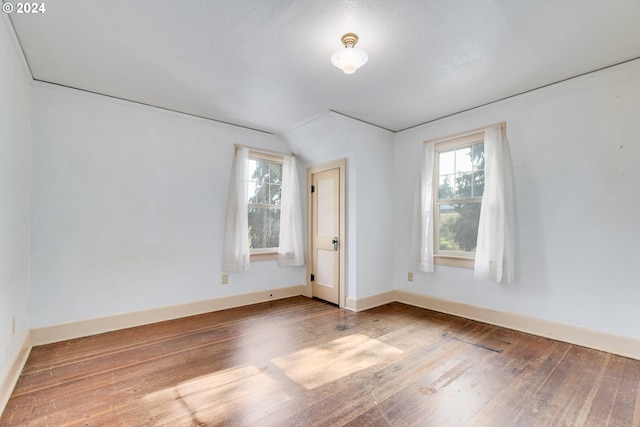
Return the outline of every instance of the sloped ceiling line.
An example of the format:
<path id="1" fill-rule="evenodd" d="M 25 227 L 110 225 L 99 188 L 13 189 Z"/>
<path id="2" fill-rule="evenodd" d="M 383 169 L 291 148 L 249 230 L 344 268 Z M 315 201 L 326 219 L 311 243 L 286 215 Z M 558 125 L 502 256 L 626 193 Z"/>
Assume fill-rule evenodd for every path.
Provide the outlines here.
<path id="1" fill-rule="evenodd" d="M 508 96 L 476 106 L 449 114 L 441 117 L 417 124 L 392 132 L 397 133 L 420 127 L 420 126 L 436 122 L 440 120 L 466 112 L 485 107 L 499 102 L 518 97 L 546 88 L 566 82 L 571 80 L 576 79 L 600 72 L 640 60 L 640 56 L 632 59 L 627 60 L 611 65 L 603 67 L 560 80 L 559 81 L 547 84 L 512 95 Z"/>
<path id="2" fill-rule="evenodd" d="M 639 0 L 593 1 L 576 0 L 524 2 L 505 0 L 431 0 L 423 2 L 412 0 L 355 0 L 347 2 L 336 0 L 240 1 L 196 0 L 185 2 L 158 0 L 87 2 L 80 0 L 58 0 L 48 3 L 46 12 L 38 15 L 12 14 L 4 19 L 11 24 L 33 79 L 267 133 L 276 136 L 331 111 L 396 133 L 555 84 L 640 57 L 640 28 L 635 17 L 640 16 Z M 342 47 L 338 41 L 345 32 L 356 32 L 360 39 L 358 46 L 369 53 L 369 62 L 352 76 L 345 76 L 328 61 L 333 52 Z"/>
<path id="3" fill-rule="evenodd" d="M 632 59 L 628 60 L 570 77 L 532 89 L 498 99 L 479 105 L 455 112 L 427 121 L 423 122 L 398 130 L 393 130 L 369 121 L 331 109 L 326 112 L 330 113 L 334 113 L 396 134 L 402 132 L 435 122 L 463 113 L 475 110 L 481 108 L 503 101 L 521 96 L 549 87 L 575 79 L 583 77 L 640 60 L 640 56 Z M 32 78 L 32 81 L 84 92 L 145 106 L 171 112 L 185 115 L 196 118 L 268 134 L 273 136 L 284 134 L 290 131 L 290 129 L 278 134 L 265 130 L 225 121 L 209 117 L 202 116 L 182 111 L 114 96 L 47 81 Z"/>

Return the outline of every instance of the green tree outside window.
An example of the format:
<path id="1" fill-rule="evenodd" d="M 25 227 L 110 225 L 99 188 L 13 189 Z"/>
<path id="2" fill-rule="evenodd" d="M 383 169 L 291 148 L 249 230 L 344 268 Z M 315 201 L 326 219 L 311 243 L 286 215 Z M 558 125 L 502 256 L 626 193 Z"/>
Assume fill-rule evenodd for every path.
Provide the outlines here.
<path id="1" fill-rule="evenodd" d="M 279 244 L 282 173 L 282 164 L 257 158 L 250 158 L 248 172 L 248 228 L 249 248 L 256 249 L 278 248 Z"/>
<path id="2" fill-rule="evenodd" d="M 467 253 L 471 255 L 475 252 L 482 194 L 484 190 L 484 146 L 483 142 L 438 152 L 439 170 L 438 207 L 438 225 L 439 243 L 438 248 L 440 253 Z"/>

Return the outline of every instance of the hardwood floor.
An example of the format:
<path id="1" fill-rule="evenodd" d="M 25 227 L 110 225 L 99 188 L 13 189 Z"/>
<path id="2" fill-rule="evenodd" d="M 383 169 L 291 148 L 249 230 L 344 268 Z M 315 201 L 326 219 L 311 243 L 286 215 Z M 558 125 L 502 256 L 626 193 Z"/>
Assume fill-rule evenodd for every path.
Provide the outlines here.
<path id="1" fill-rule="evenodd" d="M 0 421 L 1 426 L 213 426 L 217 425 L 286 426 L 338 425 L 361 426 L 640 426 L 640 361 L 630 359 L 397 303 L 358 313 L 302 297 L 288 299 L 207 314 L 48 345 L 34 348 Z"/>

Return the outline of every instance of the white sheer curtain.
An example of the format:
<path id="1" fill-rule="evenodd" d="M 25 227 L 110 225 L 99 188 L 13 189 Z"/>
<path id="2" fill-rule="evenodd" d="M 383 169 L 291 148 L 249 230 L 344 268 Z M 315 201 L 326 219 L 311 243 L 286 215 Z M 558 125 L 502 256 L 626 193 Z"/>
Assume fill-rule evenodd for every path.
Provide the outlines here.
<path id="1" fill-rule="evenodd" d="M 485 130 L 484 148 L 485 154 L 485 183 L 479 222 L 477 245 L 475 259 L 475 269 L 474 278 L 509 283 L 513 280 L 514 266 L 513 229 L 513 206 L 511 164 L 507 140 L 502 127 L 498 125 Z"/>
<path id="2" fill-rule="evenodd" d="M 295 266 L 304 265 L 304 250 L 303 227 L 301 208 L 301 201 L 299 183 L 296 160 L 292 156 L 283 158 L 283 170 L 281 200 L 280 229 L 278 255 L 278 265 L 283 266 Z"/>
<path id="3" fill-rule="evenodd" d="M 434 268 L 433 223 L 434 219 L 433 186 L 432 188 L 434 157 L 434 143 L 429 143 L 423 145 L 423 154 L 420 178 L 416 191 L 414 206 L 412 254 L 414 267 L 425 272 L 433 272 Z"/>
<path id="4" fill-rule="evenodd" d="M 243 147 L 237 147 L 232 167 L 232 171 L 228 195 L 227 206 L 225 234 L 223 250 L 223 258 L 222 267 L 223 271 L 233 272 L 250 271 L 250 254 L 248 238 L 248 198 L 247 181 L 246 177 L 248 164 L 249 150 Z"/>
<path id="5" fill-rule="evenodd" d="M 230 272 L 250 271 L 250 253 L 248 233 L 248 202 L 247 173 L 249 154 L 249 148 L 237 146 L 233 164 L 227 203 L 226 223 L 224 240 L 222 270 Z M 296 162 L 294 156 L 283 156 L 283 163 L 280 224 L 278 256 L 278 266 L 295 266 L 304 265 L 304 253 L 303 220 L 301 210 L 301 201 L 298 175 Z"/>

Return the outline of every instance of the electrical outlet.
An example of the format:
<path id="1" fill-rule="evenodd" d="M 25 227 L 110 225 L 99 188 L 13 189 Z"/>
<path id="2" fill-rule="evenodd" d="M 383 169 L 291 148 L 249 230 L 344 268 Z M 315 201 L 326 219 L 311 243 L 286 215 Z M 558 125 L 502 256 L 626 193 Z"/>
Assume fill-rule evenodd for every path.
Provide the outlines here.
<path id="1" fill-rule="evenodd" d="M 413 272 L 408 272 L 408 281 L 413 281 Z"/>
<path id="2" fill-rule="evenodd" d="M 228 279 L 228 275 L 227 274 L 223 274 L 225 275 L 222 275 L 222 284 L 225 285 L 229 283 Z"/>

